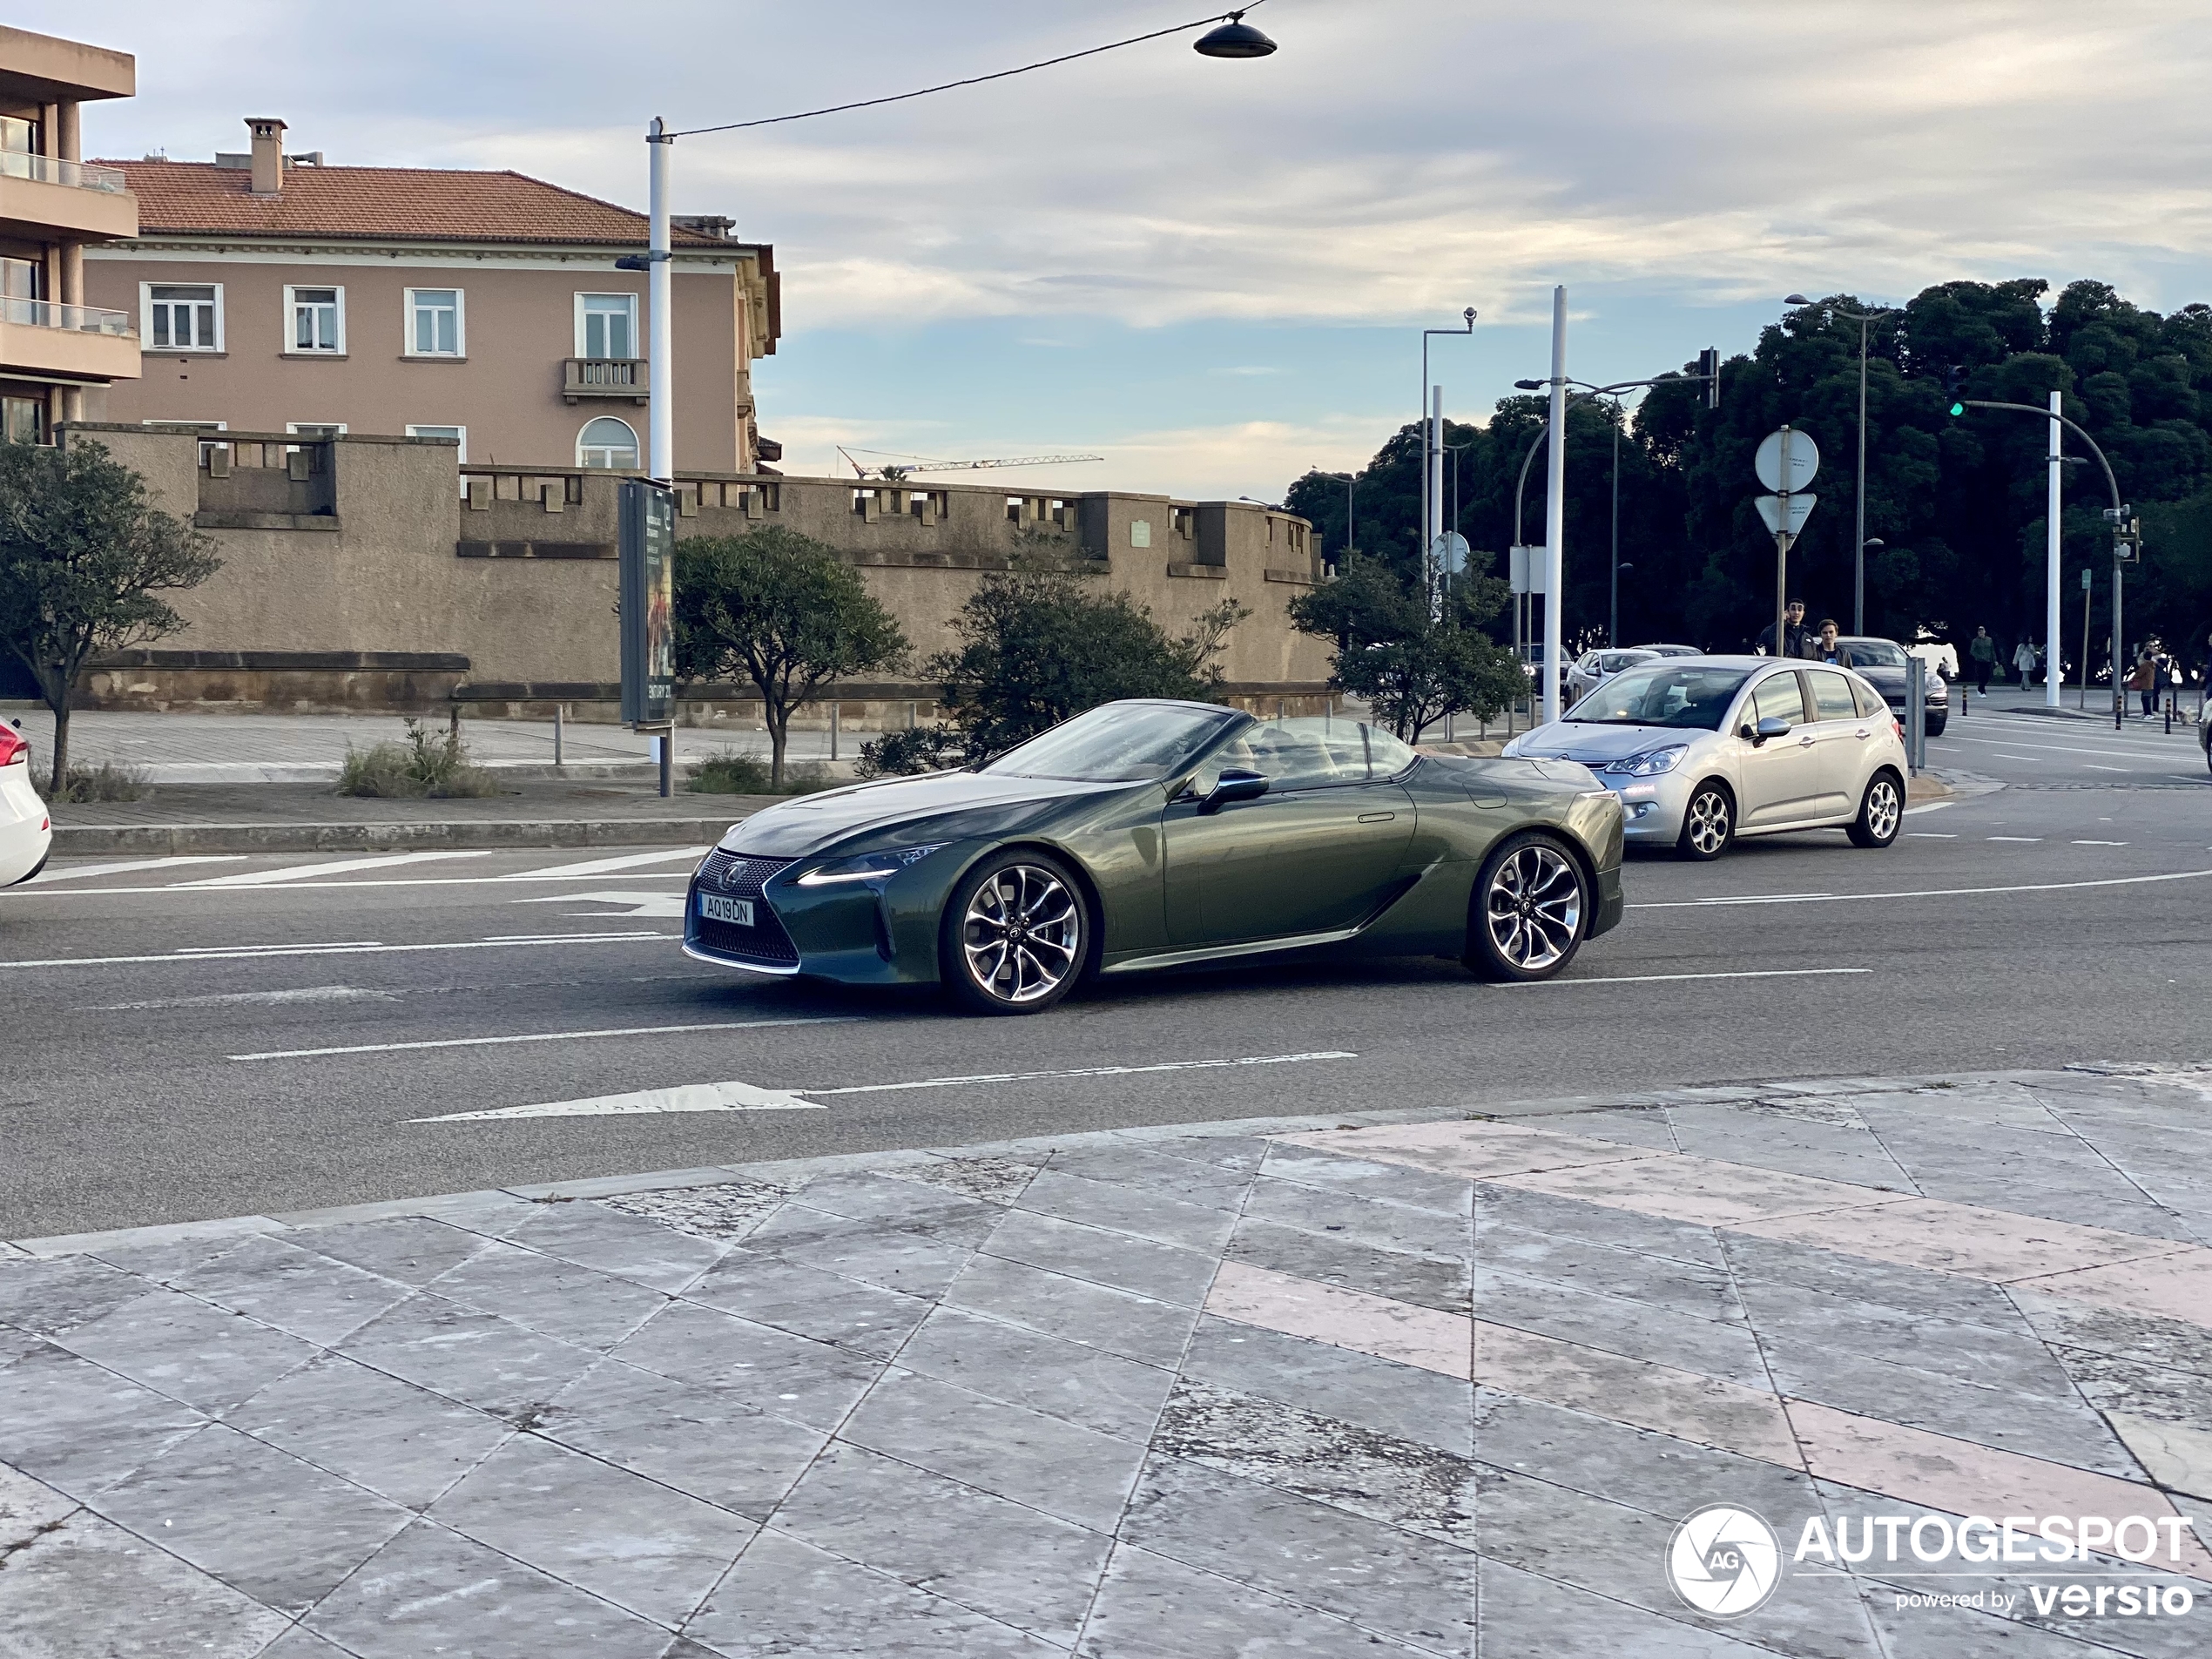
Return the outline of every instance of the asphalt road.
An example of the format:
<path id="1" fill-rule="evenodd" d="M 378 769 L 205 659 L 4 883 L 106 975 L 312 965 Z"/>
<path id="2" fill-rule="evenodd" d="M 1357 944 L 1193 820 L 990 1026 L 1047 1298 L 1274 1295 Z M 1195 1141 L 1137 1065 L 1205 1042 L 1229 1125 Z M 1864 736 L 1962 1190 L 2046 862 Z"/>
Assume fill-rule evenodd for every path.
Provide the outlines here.
<path id="1" fill-rule="evenodd" d="M 1441 961 L 1267 968 L 1164 977 L 1098 988 L 1038 1019 L 961 1019 L 934 1001 L 747 981 L 683 958 L 676 945 L 686 860 L 667 851 L 260 857 L 213 862 L 80 860 L 0 900 L 0 1238 L 30 1237 L 558 1179 L 1154 1123 L 1490 1101 L 1756 1078 L 2058 1066 L 2087 1060 L 2202 1060 L 2212 1037 L 2212 792 L 2194 738 L 2022 715 L 1969 714 L 1932 745 L 1932 760 L 2006 786 L 1915 813 L 1889 852 L 1854 851 L 1838 831 L 1748 843 L 1715 866 L 1633 860 L 1628 920 L 1552 985 L 1493 988 Z M 699 1113 L 595 1112 L 425 1122 L 451 1114 L 551 1105 L 673 1086 L 733 1082 L 802 1096 L 813 1107 Z"/>

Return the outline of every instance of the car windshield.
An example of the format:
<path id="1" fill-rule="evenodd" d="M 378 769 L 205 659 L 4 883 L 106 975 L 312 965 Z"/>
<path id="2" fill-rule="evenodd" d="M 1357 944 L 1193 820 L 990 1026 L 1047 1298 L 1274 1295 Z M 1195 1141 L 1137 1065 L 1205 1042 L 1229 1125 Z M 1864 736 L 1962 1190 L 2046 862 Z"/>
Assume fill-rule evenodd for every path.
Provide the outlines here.
<path id="1" fill-rule="evenodd" d="M 1900 646 L 1889 641 L 1851 641 L 1845 646 L 1850 664 L 1856 668 L 1901 668 L 1906 665 L 1906 655 Z"/>
<path id="2" fill-rule="evenodd" d="M 1234 716 L 1231 709 L 1204 709 L 1124 701 L 1106 705 L 1071 718 L 981 766 L 982 772 L 1082 781 L 1145 781 L 1159 779 L 1190 759 Z"/>
<path id="3" fill-rule="evenodd" d="M 1617 673 L 1638 663 L 1649 660 L 1649 653 L 1640 651 L 1601 652 L 1597 658 L 1597 665 L 1601 672 L 1608 674 Z"/>
<path id="4" fill-rule="evenodd" d="M 1750 671 L 1718 666 L 1667 666 L 1654 664 L 1629 670 L 1612 678 L 1575 706 L 1565 718 L 1575 722 L 1665 726 L 1719 730 Z"/>

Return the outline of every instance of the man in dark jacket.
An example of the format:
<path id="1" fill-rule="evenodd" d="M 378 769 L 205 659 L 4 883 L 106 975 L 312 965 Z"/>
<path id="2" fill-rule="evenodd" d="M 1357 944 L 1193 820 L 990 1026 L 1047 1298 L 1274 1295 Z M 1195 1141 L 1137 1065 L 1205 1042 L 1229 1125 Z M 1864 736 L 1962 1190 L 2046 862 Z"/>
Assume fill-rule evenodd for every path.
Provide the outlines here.
<path id="1" fill-rule="evenodd" d="M 1969 655 L 1978 693 L 1986 698 L 1990 679 L 1997 661 L 1995 643 L 1989 635 L 1986 626 L 1978 626 L 1974 638 L 1970 642 Z"/>
<path id="2" fill-rule="evenodd" d="M 1802 599 L 1791 598 L 1787 603 L 1784 612 L 1784 649 L 1780 654 L 1794 658 L 1807 657 L 1813 636 L 1804 622 L 1807 610 Z M 1775 628 L 1770 624 L 1758 634 L 1755 647 L 1759 654 L 1775 656 Z"/>

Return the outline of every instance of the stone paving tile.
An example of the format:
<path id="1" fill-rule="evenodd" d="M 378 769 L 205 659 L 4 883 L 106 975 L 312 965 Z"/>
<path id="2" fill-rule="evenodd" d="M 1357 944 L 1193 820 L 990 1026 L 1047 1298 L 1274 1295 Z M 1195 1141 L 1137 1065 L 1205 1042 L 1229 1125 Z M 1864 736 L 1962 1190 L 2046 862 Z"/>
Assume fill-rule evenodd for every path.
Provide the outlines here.
<path id="1" fill-rule="evenodd" d="M 71 1331 L 57 1340 L 60 1345 L 118 1374 L 210 1413 L 225 1411 L 276 1378 L 313 1359 L 317 1349 L 293 1337 L 243 1321 L 192 1298 L 168 1291 L 153 1291 Z"/>
<path id="2" fill-rule="evenodd" d="M 172 1280 L 173 1287 L 321 1346 L 332 1345 L 407 1296 L 410 1287 L 300 1247 L 279 1236 L 263 1234 Z"/>
<path id="3" fill-rule="evenodd" d="M 469 1656 L 469 1659 L 544 1659 L 551 1654 L 590 1655 L 591 1659 L 659 1659 L 670 1643 L 668 1631 L 558 1580 L 429 1522 L 417 1521 L 307 1616 L 307 1626 L 361 1659 L 421 1659 L 440 1653 Z"/>
<path id="4" fill-rule="evenodd" d="M 1385 1659 L 1390 1655 L 1434 1651 L 1405 1646 L 1347 1621 L 1255 1590 L 1251 1587 L 1124 1543 L 1116 1547 L 1077 1651 L 1085 1659 Z"/>
<path id="5" fill-rule="evenodd" d="M 2019 1320 L 2013 1298 L 2000 1285 L 1924 1268 L 1844 1255 L 1789 1241 L 1730 1231 L 1718 1235 L 1735 1278 L 1747 1294 L 1762 1285 L 1782 1296 L 1798 1290 L 1822 1292 L 1932 1318 L 1973 1321 L 2003 1331 L 2015 1328 Z"/>
<path id="6" fill-rule="evenodd" d="M 732 1242 L 745 1238 L 784 1204 L 789 1191 L 784 1186 L 733 1179 L 727 1182 L 664 1190 L 638 1191 L 597 1199 L 598 1206 L 616 1213 L 638 1217 L 711 1241 Z"/>
<path id="7" fill-rule="evenodd" d="M 434 1281 L 429 1288 L 439 1296 L 502 1317 L 524 1327 L 582 1347 L 604 1351 L 631 1332 L 667 1304 L 664 1296 L 634 1281 L 501 1243 L 464 1262 Z"/>
<path id="8" fill-rule="evenodd" d="M 1011 1204 L 1043 1165 L 1042 1157 L 1031 1163 L 1006 1157 L 940 1157 L 899 1170 L 898 1178 L 919 1182 L 970 1198 L 997 1204 Z"/>
<path id="9" fill-rule="evenodd" d="M 1156 1153 L 1207 1164 L 1226 1170 L 1249 1174 L 1261 1168 L 1274 1143 L 1259 1136 L 1226 1134 L 1215 1136 L 1156 1136 L 1144 1141 L 1146 1149 Z"/>
<path id="10" fill-rule="evenodd" d="M 0 1460 L 78 1498 L 100 1491 L 202 1426 L 207 1420 L 199 1411 L 139 1386 L 51 1345 L 38 1349 L 0 1371 Z"/>
<path id="11" fill-rule="evenodd" d="M 419 1288 L 489 1246 L 488 1238 L 440 1221 L 414 1217 L 302 1229 L 283 1235 L 285 1241 L 381 1277 Z"/>
<path id="12" fill-rule="evenodd" d="M 1269 1147 L 1263 1172 L 1272 1179 L 1463 1217 L 1471 1212 L 1474 1187 L 1470 1183 L 1399 1165 L 1342 1156 L 1278 1143 Z"/>
<path id="13" fill-rule="evenodd" d="M 839 1439 L 1105 1534 L 1113 1530 L 1144 1456 L 1144 1442 L 1111 1436 L 895 1367 L 880 1380 L 840 1427 Z"/>
<path id="14" fill-rule="evenodd" d="M 988 1256 L 978 1256 L 946 1295 L 944 1305 L 1009 1322 L 1155 1366 L 1174 1366 L 1197 1313 L 1195 1307 L 1173 1305 Z"/>
<path id="15" fill-rule="evenodd" d="M 679 1293 L 721 1256 L 720 1244 L 593 1203 L 565 1203 L 543 1205 L 542 1212 L 506 1235 L 509 1242 L 546 1255 L 635 1282 L 669 1295 Z"/>
<path id="16" fill-rule="evenodd" d="M 879 1363 L 859 1354 L 704 1307 L 677 1303 L 613 1351 L 614 1357 L 633 1366 L 686 1382 L 718 1384 L 743 1404 L 813 1426 L 833 1429 L 878 1375 Z"/>
<path id="17" fill-rule="evenodd" d="M 42 1337 L 57 1336 L 143 1296 L 149 1287 L 145 1281 L 90 1256 L 69 1256 L 49 1259 L 30 1258 L 0 1262 L 0 1322 Z"/>
<path id="18" fill-rule="evenodd" d="M 1473 1231 L 1469 1212 L 1443 1214 L 1368 1197 L 1318 1190 L 1262 1176 L 1254 1184 L 1243 1212 L 1244 1217 L 1342 1237 L 1375 1249 L 1458 1261 L 1467 1259 L 1472 1247 Z"/>
<path id="19" fill-rule="evenodd" d="M 749 1402 L 753 1392 L 705 1380 L 673 1379 L 610 1359 L 572 1385 L 540 1413 L 534 1432 L 752 1520 L 764 1520 L 784 1497 L 827 1440 L 827 1431 L 762 1411 Z"/>
<path id="20" fill-rule="evenodd" d="M 1235 1211 L 1250 1184 L 1250 1174 L 1157 1151 L 1146 1146 L 1079 1147 L 1053 1153 L 1049 1167 L 1052 1173 L 1138 1189 L 1142 1191 L 1204 1207 Z"/>
<path id="21" fill-rule="evenodd" d="M 2040 1338 L 2054 1346 L 2082 1350 L 2189 1373 L 2212 1391 L 2212 1328 L 2195 1323 L 2103 1307 L 2068 1297 L 2050 1296 L 2023 1286 L 2013 1286 L 2006 1294 Z"/>
<path id="22" fill-rule="evenodd" d="M 1109 1537 L 861 1448 L 835 1444 L 809 1471 L 772 1519 L 776 1529 L 1066 1648 L 1072 1644 L 1111 1545 Z"/>
<path id="23" fill-rule="evenodd" d="M 2038 1276 L 2018 1281 L 2032 1290 L 2068 1296 L 2138 1313 L 2148 1313 L 2212 1325 L 2212 1249 L 2187 1249 L 2158 1258 Z"/>
<path id="24" fill-rule="evenodd" d="M 1775 1650 L 1738 1642 L 1716 1629 L 1701 1628 L 1491 1559 L 1481 1562 L 1480 1589 L 1484 1650 L 1521 1659 L 1583 1659 L 1590 1654 L 1611 1653 L 1639 1659 L 1753 1659 Z"/>
<path id="25" fill-rule="evenodd" d="M 1478 1318 L 1757 1388 L 1767 1387 L 1770 1379 L 1757 1336 L 1749 1324 L 1684 1316 L 1676 1311 L 1622 1297 L 1588 1293 L 1556 1284 L 1482 1269 L 1474 1275 L 1471 1310 Z"/>
<path id="26" fill-rule="evenodd" d="M 247 1659 L 263 1654 L 290 1622 L 285 1616 L 110 1522 L 80 1513 L 7 1558 L 0 1581 L 0 1648 L 14 1659 L 90 1659 L 90 1656 L 141 1656 L 152 1659 L 190 1654 L 197 1659 Z"/>
<path id="27" fill-rule="evenodd" d="M 2023 1159 L 2016 1170 L 1970 1170 L 1959 1175 L 1924 1175 L 1919 1184 L 1929 1197 L 2162 1239 L 2196 1243 L 2196 1232 L 2181 1215 L 2152 1201 L 2137 1187 L 2110 1173 L 2103 1182 L 2036 1179 L 2028 1173 L 2034 1167 Z"/>
<path id="28" fill-rule="evenodd" d="M 1681 1152 L 1819 1178 L 1899 1190 L 1914 1190 L 1913 1177 L 1867 1127 L 1844 1128 L 1808 1120 L 1805 1116 L 1743 1107 L 1689 1105 L 1669 1108 L 1667 1114 Z"/>
<path id="29" fill-rule="evenodd" d="M 1643 1302 L 1698 1319 L 1740 1323 L 1746 1318 L 1730 1274 L 1613 1246 L 1593 1245 L 1579 1239 L 1494 1223 L 1481 1231 L 1475 1257 L 1479 1267 L 1573 1289 Z"/>
<path id="30" fill-rule="evenodd" d="M 1570 1112 L 1549 1113 L 1528 1121 L 1531 1127 L 1539 1127 L 1566 1134 L 1663 1152 L 1682 1151 L 1667 1111 L 1661 1108 L 1615 1108 L 1591 1107 Z"/>
<path id="31" fill-rule="evenodd" d="M 807 1656 L 809 1659 L 873 1659 L 887 1655 L 910 1659 L 1043 1659 L 1066 1650 L 939 1596 L 910 1587 L 894 1576 L 859 1566 L 777 1531 L 760 1534 L 686 1628 L 687 1635 L 729 1659 L 770 1659 L 771 1656 Z"/>
<path id="32" fill-rule="evenodd" d="M 1552 1235 L 1725 1271 L 1729 1264 L 1716 1233 L 1707 1227 L 1668 1220 L 1568 1197 L 1484 1184 L 1476 1188 L 1475 1218 L 1476 1254 L 1480 1258 L 1487 1233 L 1501 1227 Z"/>
<path id="33" fill-rule="evenodd" d="M 233 1427 L 415 1511 L 428 1506 L 514 1432 L 509 1422 L 334 1353 L 281 1379 L 230 1412 L 225 1419 Z"/>
<path id="34" fill-rule="evenodd" d="M 1059 1172 L 1056 1166 L 1042 1171 L 1025 1188 L 1017 1206 L 1020 1210 L 1103 1228 L 1195 1251 L 1217 1250 L 1234 1223 L 1231 1211 L 1215 1205 L 1203 1205 L 1123 1185 Z"/>
<path id="35" fill-rule="evenodd" d="M 1990 1322 L 1956 1319 L 1901 1310 L 1836 1294 L 1747 1279 L 1742 1291 L 1762 1338 L 1770 1342 L 1844 1351 L 1982 1386 L 2002 1377 L 2005 1387 L 2050 1399 L 2070 1400 L 2074 1392 L 2068 1375 L 2023 1321 L 2015 1318 L 2007 1330 Z"/>
<path id="36" fill-rule="evenodd" d="M 697 1608 L 755 1532 L 757 1523 L 655 1481 L 526 1433 L 511 1439 L 429 1508 L 428 1518 L 563 1581 L 664 1625 L 678 1626 Z"/>
<path id="37" fill-rule="evenodd" d="M 502 1318 L 421 1291 L 348 1338 L 341 1351 L 365 1365 L 509 1420 L 523 1421 L 597 1360 L 595 1353 Z"/>
<path id="38" fill-rule="evenodd" d="M 1248 1218 L 1240 1220 L 1223 1259 L 1320 1282 L 1384 1295 L 1447 1312 L 1463 1313 L 1468 1310 L 1471 1278 L 1466 1261 L 1394 1252 L 1356 1241 L 1340 1234 L 1317 1232 Z"/>
<path id="39" fill-rule="evenodd" d="M 1175 1375 L 1172 1371 L 951 1308 L 934 1309 L 899 1352 L 898 1365 L 913 1372 L 1141 1444 L 1150 1437 Z"/>
<path id="40" fill-rule="evenodd" d="M 1130 1544 L 1290 1600 L 1321 1608 L 1428 1651 L 1472 1655 L 1475 1648 L 1477 1558 L 1467 1549 L 1353 1514 L 1341 1508 L 1264 1484 L 1157 1455 L 1149 1461 L 1121 1534 Z"/>
<path id="41" fill-rule="evenodd" d="M 1181 1376 L 1193 1383 L 1304 1407 L 1358 1427 L 1464 1456 L 1474 1451 L 1474 1388 L 1467 1380 L 1249 1325 L 1208 1317 L 1198 1323 L 1182 1367 Z"/>
<path id="42" fill-rule="evenodd" d="M 967 1264 L 973 1251 L 967 1242 L 945 1243 L 932 1236 L 886 1224 L 862 1224 L 788 1205 L 745 1237 L 748 1246 L 893 1291 L 932 1300 L 941 1296 Z M 997 1206 L 977 1206 L 988 1210 L 995 1223 L 1005 1214 Z"/>
<path id="43" fill-rule="evenodd" d="M 76 1499 L 0 1463 L 0 1561 L 34 1541 L 39 1535 L 57 1525 L 81 1507 Z"/>
<path id="44" fill-rule="evenodd" d="M 973 1228 L 986 1233 L 1001 1218 L 997 1206 L 883 1173 L 857 1172 L 817 1177 L 806 1183 L 802 1202 L 807 1209 L 849 1220 L 870 1221 L 925 1231 L 943 1238 L 961 1237 L 975 1243 Z"/>
<path id="45" fill-rule="evenodd" d="M 1009 1214 L 983 1247 L 985 1254 L 1162 1301 L 1192 1306 L 1202 1302 L 1214 1270 L 1214 1254 L 1177 1247 L 1042 1215 L 1017 1211 Z"/>
<path id="46" fill-rule="evenodd" d="M 222 1424 L 212 1423 L 88 1501 L 93 1510 L 269 1606 L 295 1616 L 303 1613 L 395 1535 L 412 1519 L 411 1512 Z"/>
<path id="47" fill-rule="evenodd" d="M 685 1298 L 800 1335 L 886 1358 L 896 1351 L 932 1308 L 928 1301 L 869 1285 L 792 1261 L 739 1248 L 716 1263 L 685 1294 Z"/>

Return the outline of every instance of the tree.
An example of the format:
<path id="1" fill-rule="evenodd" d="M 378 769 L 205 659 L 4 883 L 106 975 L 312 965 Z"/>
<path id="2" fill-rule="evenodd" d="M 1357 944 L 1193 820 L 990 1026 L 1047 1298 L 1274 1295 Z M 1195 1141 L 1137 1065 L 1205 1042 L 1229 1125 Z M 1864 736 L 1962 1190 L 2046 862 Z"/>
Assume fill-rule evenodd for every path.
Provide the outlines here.
<path id="1" fill-rule="evenodd" d="M 789 721 L 792 712 L 840 679 L 894 669 L 905 657 L 908 642 L 888 611 L 867 590 L 860 576 L 826 545 L 781 526 L 767 526 L 738 537 L 685 539 L 678 544 L 674 576 L 677 671 L 691 679 L 748 679 L 759 692 L 770 738 L 772 788 L 783 786 Z"/>
<path id="2" fill-rule="evenodd" d="M 1336 580 L 1298 597 L 1289 609 L 1298 631 L 1334 642 L 1333 684 L 1366 701 L 1400 738 L 1417 742 L 1425 728 L 1449 714 L 1469 713 L 1487 720 L 1525 691 L 1525 678 L 1515 659 L 1480 629 L 1503 606 L 1505 583 L 1474 571 L 1452 583 L 1440 617 L 1433 619 L 1427 594 L 1379 560 L 1353 556 L 1345 564 Z"/>
<path id="3" fill-rule="evenodd" d="M 118 650 L 176 633 L 185 622 L 158 594 L 195 587 L 220 567 L 211 543 L 181 519 L 152 505 L 140 475 L 114 460 L 104 446 L 81 438 L 61 447 L 0 442 L 0 637 L 33 675 L 55 721 L 51 792 L 59 797 L 67 786 L 71 701 L 89 659 L 98 651 Z"/>
<path id="4" fill-rule="evenodd" d="M 1224 676 L 1214 662 L 1232 627 L 1250 612 L 1236 602 L 1225 602 L 1199 613 L 1188 633 L 1173 637 L 1124 592 L 1089 590 L 1093 577 L 1033 564 L 987 576 L 952 624 L 958 644 L 932 658 L 925 672 L 943 684 L 943 705 L 961 732 L 962 749 L 970 763 L 1000 753 L 1081 711 L 1123 698 L 1172 698 L 1206 701 L 1217 699 Z"/>

